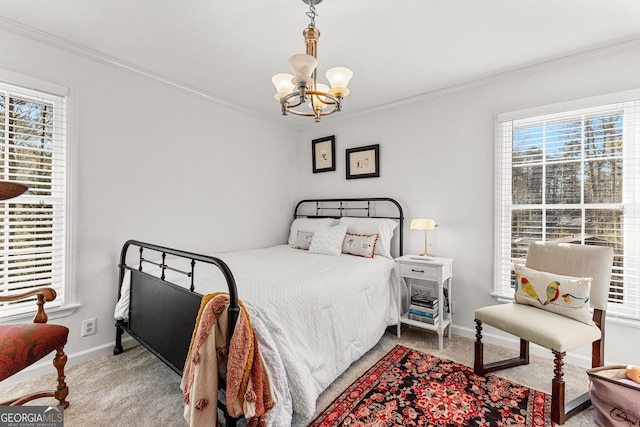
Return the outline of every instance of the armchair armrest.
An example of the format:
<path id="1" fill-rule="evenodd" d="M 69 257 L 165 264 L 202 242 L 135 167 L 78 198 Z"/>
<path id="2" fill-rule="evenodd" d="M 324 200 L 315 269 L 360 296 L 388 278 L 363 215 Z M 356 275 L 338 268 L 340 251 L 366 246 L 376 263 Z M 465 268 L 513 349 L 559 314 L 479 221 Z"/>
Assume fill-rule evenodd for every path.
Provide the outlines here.
<path id="1" fill-rule="evenodd" d="M 57 295 L 54 289 L 50 288 L 42 288 L 38 289 L 34 289 L 24 293 L 18 294 L 0 296 L 0 302 L 9 302 L 24 299 L 37 294 L 37 301 L 38 309 L 33 321 L 35 323 L 47 323 L 48 317 L 44 310 L 44 303 L 52 301 L 56 298 Z"/>

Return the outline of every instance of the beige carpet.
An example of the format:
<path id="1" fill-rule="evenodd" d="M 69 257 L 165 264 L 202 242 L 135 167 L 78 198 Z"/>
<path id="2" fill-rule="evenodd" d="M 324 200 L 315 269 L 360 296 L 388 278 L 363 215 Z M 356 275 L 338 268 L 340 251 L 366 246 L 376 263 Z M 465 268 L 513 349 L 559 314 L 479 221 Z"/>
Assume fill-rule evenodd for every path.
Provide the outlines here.
<path id="1" fill-rule="evenodd" d="M 187 426 L 182 417 L 182 401 L 179 387 L 180 377 L 145 349 L 137 344 L 132 344 L 121 356 L 106 356 L 69 367 L 66 372 L 70 393 L 68 399 L 70 406 L 65 412 L 65 427 L 112 426 Z M 394 327 L 389 329 L 378 344 L 362 358 L 356 362 L 321 395 L 317 403 L 317 411 L 321 410 L 358 377 L 397 344 L 403 345 L 470 366 L 473 362 L 473 340 L 455 336 L 450 340 L 445 338 L 444 351 L 439 351 L 437 343 L 437 335 L 408 327 L 403 327 L 403 336 L 397 339 Z M 497 374 L 529 387 L 550 393 L 553 364 L 551 360 L 533 357 L 531 365 L 513 368 Z M 567 401 L 587 390 L 587 375 L 583 369 L 567 365 L 565 369 L 565 380 L 567 384 Z M 43 377 L 0 389 L 0 399 L 9 398 L 19 394 L 42 389 L 42 384 L 55 384 L 54 373 Z M 593 410 L 591 408 L 565 422 L 565 427 L 593 426 Z M 488 345 L 485 360 L 490 361 L 500 359 L 506 350 Z M 55 400 L 42 399 L 30 403 L 37 405 L 56 404 Z"/>

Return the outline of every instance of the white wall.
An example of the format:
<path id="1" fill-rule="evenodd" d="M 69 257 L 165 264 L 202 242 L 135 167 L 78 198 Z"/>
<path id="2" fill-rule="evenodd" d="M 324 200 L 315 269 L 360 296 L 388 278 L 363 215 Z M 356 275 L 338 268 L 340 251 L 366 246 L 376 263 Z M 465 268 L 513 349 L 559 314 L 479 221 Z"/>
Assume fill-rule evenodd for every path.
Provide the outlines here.
<path id="1" fill-rule="evenodd" d="M 496 302 L 488 293 L 492 288 L 493 208 L 493 136 L 494 116 L 499 113 L 640 87 L 640 43 L 630 43 L 619 47 L 540 65 L 416 99 L 402 105 L 398 105 L 360 116 L 328 117 L 318 126 L 309 127 L 300 132 L 298 141 L 299 197 L 324 196 L 391 196 L 401 202 L 405 210 L 405 253 L 421 253 L 423 245 L 423 233 L 407 229 L 409 220 L 415 217 L 434 217 L 440 226 L 432 234 L 433 240 L 432 251 L 437 255 L 455 258 L 454 267 L 455 332 L 470 337 L 474 336 L 473 312 L 476 308 Z M 640 343 L 637 339 L 629 340 L 629 336 L 639 337 L 640 325 L 628 327 L 609 321 L 607 325 L 606 362 L 640 363 Z M 345 181 L 345 149 L 369 144 L 380 144 L 380 177 Z M 311 170 L 311 140 L 326 135 L 336 135 L 337 171 L 313 174 Z M 589 348 L 571 354 L 568 360 L 574 363 L 586 364 Z M 507 342 L 487 329 L 489 341 L 512 346 L 516 341 Z M 345 98 L 344 113 L 348 112 L 349 98 Z"/>
<path id="2" fill-rule="evenodd" d="M 114 336 L 112 312 L 116 297 L 116 267 L 122 242 L 132 238 L 197 251 L 226 250 L 272 245 L 284 241 L 295 200 L 318 196 L 393 196 L 403 204 L 407 218 L 426 216 L 436 218 L 440 226 L 433 234 L 433 252 L 454 258 L 455 333 L 472 336 L 474 308 L 495 302 L 488 294 L 492 279 L 492 232 L 493 226 L 492 171 L 493 119 L 496 113 L 640 87 L 640 48 L 636 45 L 621 46 L 619 50 L 573 58 L 517 72 L 358 116 L 331 117 L 298 132 L 224 106 L 157 81 L 10 33 L 0 31 L 0 68 L 70 87 L 73 95 L 71 133 L 74 148 L 73 244 L 71 280 L 81 307 L 74 315 L 55 320 L 71 328 L 67 350 L 73 363 L 99 349 L 110 352 Z M 380 143 L 381 178 L 345 181 L 344 148 Z M 625 337 L 638 334 L 638 329 L 608 322 L 607 362 L 639 363 L 640 343 Z M 311 139 L 336 134 L 337 172 L 311 174 Z M 406 253 L 418 253 L 422 247 L 422 234 L 410 231 L 405 223 Z M 80 339 L 80 321 L 90 317 L 98 318 L 98 334 Z"/>
<path id="3" fill-rule="evenodd" d="M 296 186 L 296 132 L 149 78 L 7 32 L 0 31 L 0 68 L 69 87 L 72 94 L 70 135 L 75 148 L 72 204 L 74 208 L 71 226 L 73 239 L 72 263 L 74 268 L 69 277 L 76 289 L 76 300 L 82 305 L 73 315 L 54 320 L 71 328 L 66 349 L 72 363 L 85 353 L 91 356 L 98 347 L 110 352 L 115 335 L 113 311 L 117 295 L 117 266 L 120 248 L 127 239 L 136 239 L 187 250 L 207 252 L 266 246 L 284 242 L 295 202 Z M 81 320 L 97 317 L 97 335 L 80 338 Z"/>

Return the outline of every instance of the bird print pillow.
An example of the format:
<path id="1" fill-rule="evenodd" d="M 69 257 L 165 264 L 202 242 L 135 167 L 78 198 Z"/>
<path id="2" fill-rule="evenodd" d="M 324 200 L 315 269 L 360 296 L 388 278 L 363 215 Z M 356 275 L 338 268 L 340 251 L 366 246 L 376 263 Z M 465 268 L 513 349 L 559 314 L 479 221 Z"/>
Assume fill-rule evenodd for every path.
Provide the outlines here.
<path id="1" fill-rule="evenodd" d="M 516 277 L 514 298 L 517 303 L 529 305 L 569 317 L 587 324 L 592 324 L 592 316 L 589 309 L 590 290 L 592 278 L 580 278 L 560 275 L 532 269 L 517 263 L 514 267 Z"/>

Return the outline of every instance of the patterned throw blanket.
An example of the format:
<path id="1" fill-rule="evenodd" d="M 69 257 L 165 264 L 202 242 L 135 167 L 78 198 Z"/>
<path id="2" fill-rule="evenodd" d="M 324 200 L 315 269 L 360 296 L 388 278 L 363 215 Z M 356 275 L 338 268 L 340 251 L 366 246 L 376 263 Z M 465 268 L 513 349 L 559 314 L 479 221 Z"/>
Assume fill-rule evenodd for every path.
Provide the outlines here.
<path id="1" fill-rule="evenodd" d="M 228 293 L 216 293 L 203 296 L 183 373 L 181 385 L 185 407 L 184 416 L 191 426 L 208 426 L 217 425 L 217 412 L 218 378 L 226 378 L 226 409 L 233 418 L 243 416 L 248 419 L 248 426 L 266 426 L 264 415 L 274 407 L 276 403 L 269 376 L 259 351 L 258 343 L 252 329 L 249 316 L 241 302 L 241 308 L 227 354 L 228 315 L 227 310 L 229 304 Z"/>

